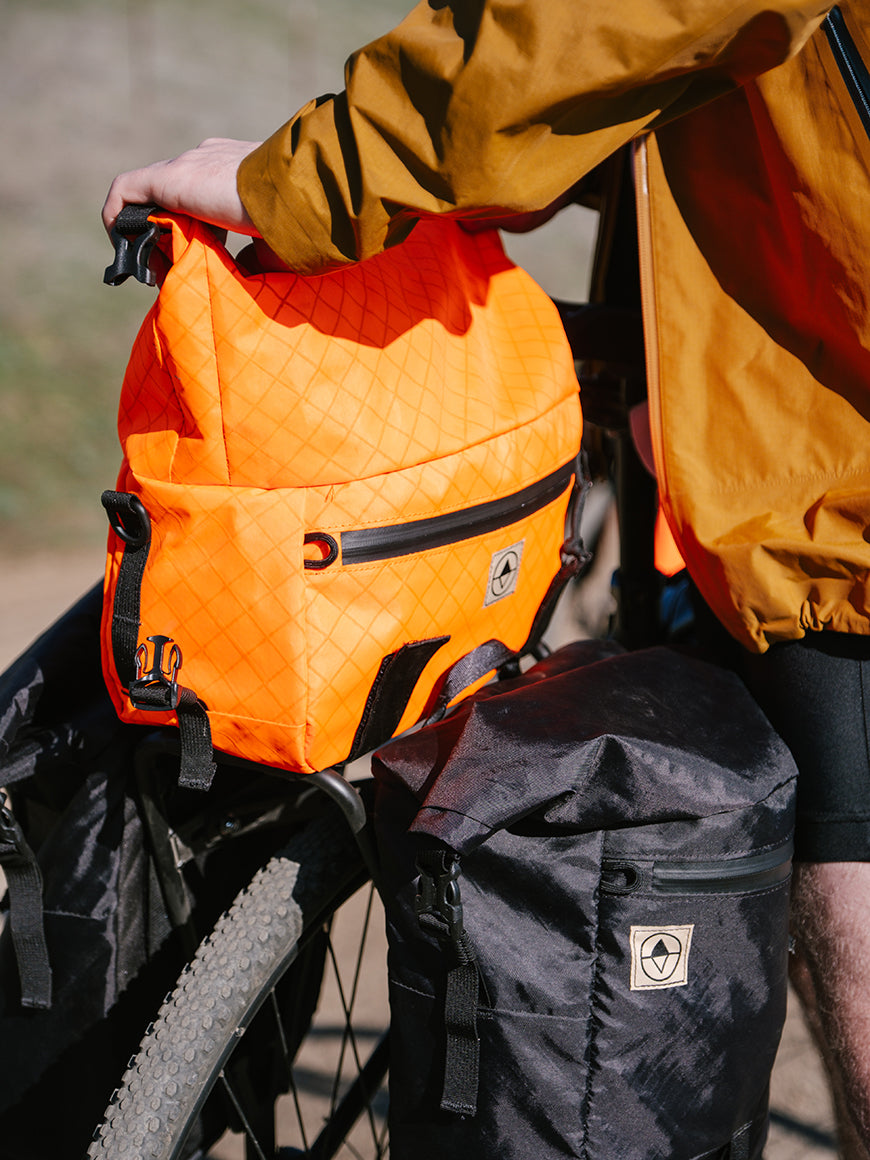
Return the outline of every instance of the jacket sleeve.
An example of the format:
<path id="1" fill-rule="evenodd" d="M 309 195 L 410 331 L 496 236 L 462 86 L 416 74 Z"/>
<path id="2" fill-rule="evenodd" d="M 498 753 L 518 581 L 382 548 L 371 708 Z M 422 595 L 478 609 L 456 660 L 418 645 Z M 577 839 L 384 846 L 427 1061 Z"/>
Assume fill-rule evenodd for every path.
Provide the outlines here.
<path id="1" fill-rule="evenodd" d="M 816 28 L 830 4 L 811 0 L 484 0 L 423 0 L 396 29 L 354 54 L 347 63 L 345 92 L 310 102 L 243 162 L 239 172 L 239 191 L 250 216 L 269 245 L 294 269 L 310 273 L 370 256 L 404 237 L 420 215 L 449 213 L 470 217 L 485 211 L 522 212 L 541 210 L 622 144 L 780 64 L 799 49 Z"/>

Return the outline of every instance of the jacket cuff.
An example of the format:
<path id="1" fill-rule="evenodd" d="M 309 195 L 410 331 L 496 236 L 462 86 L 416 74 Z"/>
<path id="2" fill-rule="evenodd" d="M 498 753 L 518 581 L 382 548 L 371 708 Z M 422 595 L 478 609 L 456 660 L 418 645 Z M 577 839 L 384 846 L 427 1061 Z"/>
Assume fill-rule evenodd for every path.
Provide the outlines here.
<path id="1" fill-rule="evenodd" d="M 330 223 L 346 215 L 345 207 L 331 205 L 329 195 L 318 180 L 316 160 L 294 153 L 292 142 L 302 118 L 316 110 L 318 102 L 310 101 L 290 120 L 243 160 L 238 170 L 237 185 L 239 196 L 256 229 L 273 251 L 293 270 L 304 274 L 320 273 L 358 260 L 354 239 L 349 230 L 342 246 L 337 245 L 330 230 Z M 318 203 L 311 202 L 312 191 L 318 196 Z"/>

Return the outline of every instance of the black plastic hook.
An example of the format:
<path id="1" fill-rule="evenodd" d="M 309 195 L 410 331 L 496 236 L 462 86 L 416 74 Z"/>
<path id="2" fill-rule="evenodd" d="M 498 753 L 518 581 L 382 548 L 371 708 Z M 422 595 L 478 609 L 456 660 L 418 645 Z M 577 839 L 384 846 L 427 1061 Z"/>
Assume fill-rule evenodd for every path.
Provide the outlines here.
<path id="1" fill-rule="evenodd" d="M 151 286 L 156 285 L 156 276 L 148 264 L 152 249 L 161 232 L 161 227 L 150 220 L 150 216 L 158 207 L 151 205 L 127 205 L 121 211 L 110 234 L 115 250 L 115 258 L 112 264 L 105 269 L 104 283 L 114 286 L 121 285 L 131 274 L 139 282 Z"/>

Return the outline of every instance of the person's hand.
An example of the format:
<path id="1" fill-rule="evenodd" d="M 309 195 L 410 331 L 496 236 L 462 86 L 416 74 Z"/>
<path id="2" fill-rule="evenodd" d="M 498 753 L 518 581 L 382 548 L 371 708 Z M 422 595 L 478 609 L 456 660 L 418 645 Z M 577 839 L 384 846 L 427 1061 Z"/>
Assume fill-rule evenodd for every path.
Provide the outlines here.
<path id="1" fill-rule="evenodd" d="M 242 234 L 255 235 L 256 231 L 238 195 L 236 181 L 239 164 L 259 143 L 211 137 L 175 158 L 154 163 L 145 167 L 120 174 L 111 184 L 102 212 L 105 229 L 111 230 L 120 211 L 127 204 L 154 204 L 170 211 L 185 213 L 216 226 Z"/>

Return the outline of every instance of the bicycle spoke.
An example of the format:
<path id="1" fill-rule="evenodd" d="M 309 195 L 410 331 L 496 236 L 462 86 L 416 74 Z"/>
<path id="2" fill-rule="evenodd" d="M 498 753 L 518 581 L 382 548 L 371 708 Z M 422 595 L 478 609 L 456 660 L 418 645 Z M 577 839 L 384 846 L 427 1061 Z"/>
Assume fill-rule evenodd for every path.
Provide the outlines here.
<path id="1" fill-rule="evenodd" d="M 294 1104 L 296 1115 L 296 1121 L 299 1129 L 303 1150 L 307 1154 L 309 1150 L 307 1135 L 298 1088 L 295 1077 L 291 1069 L 291 1076 L 290 1091 Z"/>
<path id="2" fill-rule="evenodd" d="M 323 988 L 331 994 L 339 1021 L 335 1047 L 329 1071 L 331 1078 L 321 1129 L 315 1141 L 308 1135 L 300 1080 L 307 1066 L 304 1060 L 293 1062 L 286 1087 L 292 1106 L 298 1133 L 296 1148 L 284 1146 L 278 1150 L 277 1156 L 303 1156 L 318 1160 L 334 1157 L 380 1160 L 386 1156 L 387 1122 L 378 1118 L 374 1106 L 386 1068 L 386 1048 L 382 1043 L 367 1061 L 354 1019 L 357 1005 L 361 1001 L 366 949 L 373 920 L 374 894 L 370 891 L 363 906 L 352 918 L 337 919 L 341 928 L 334 928 L 331 922 L 324 925 L 326 961 L 332 966 Z M 272 996 L 272 1008 L 281 1030 L 276 1038 L 276 1052 L 285 1061 L 290 1051 L 280 1014 L 281 1002 L 277 996 Z M 370 1143 L 345 1138 L 363 1112 L 368 1126 L 364 1131 Z M 345 943 L 352 932 L 353 954 L 349 956 Z M 347 1075 L 352 1060 L 353 1073 Z M 298 1076 L 297 1065 L 304 1069 Z"/>
<path id="3" fill-rule="evenodd" d="M 348 1043 L 351 1044 L 358 1071 L 360 1067 L 359 1057 L 351 1023 L 351 1013 L 353 998 L 349 1004 L 346 999 L 342 979 L 331 937 L 326 947 L 330 959 L 344 1017 L 342 1040 L 336 1071 L 332 1102 L 334 1108 L 337 1101 L 344 1061 Z"/>
<path id="4" fill-rule="evenodd" d="M 236 1096 L 224 1072 L 222 1070 L 219 1074 L 219 1079 L 241 1122 L 245 1133 L 246 1153 L 250 1153 L 248 1145 L 252 1145 L 256 1151 L 256 1160 L 271 1160 L 263 1151 L 240 1102 Z M 274 1154 L 274 1149 L 271 1149 Z"/>
<path id="5" fill-rule="evenodd" d="M 344 1015 L 345 1025 L 342 1044 L 333 1092 L 333 1111 L 334 1113 L 347 1045 L 350 1044 L 358 1077 L 355 1083 L 363 1082 L 365 1070 L 361 1061 L 357 1039 L 352 1027 L 352 1012 L 356 1000 L 361 974 L 363 956 L 371 918 L 374 890 L 370 890 L 362 926 L 349 1001 L 346 995 L 331 937 L 328 942 L 327 949 L 330 957 Z M 378 1129 L 375 1119 L 372 1093 L 363 1087 L 362 1093 L 372 1138 L 376 1148 L 380 1148 L 378 1141 Z"/>
<path id="6" fill-rule="evenodd" d="M 352 1150 L 352 1144 L 344 1137 L 357 1118 L 359 1105 L 364 1102 L 371 1114 L 372 1104 L 369 1093 L 372 1087 L 376 1087 L 385 1074 L 389 1051 L 388 1038 L 386 1033 L 380 1041 L 339 1105 L 336 1107 L 310 1151 L 311 1160 L 326 1160 L 336 1155 L 336 1150 L 343 1142 L 346 1149 Z M 376 1134 L 372 1138 L 377 1151 L 377 1157 L 381 1157 L 383 1153 Z"/>
<path id="7" fill-rule="evenodd" d="M 388 1155 L 388 1140 L 389 1124 L 386 1116 L 383 1121 L 381 1132 L 376 1142 L 377 1154 L 377 1160 Z"/>

